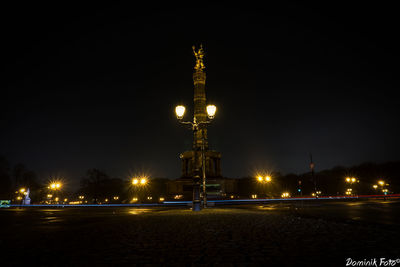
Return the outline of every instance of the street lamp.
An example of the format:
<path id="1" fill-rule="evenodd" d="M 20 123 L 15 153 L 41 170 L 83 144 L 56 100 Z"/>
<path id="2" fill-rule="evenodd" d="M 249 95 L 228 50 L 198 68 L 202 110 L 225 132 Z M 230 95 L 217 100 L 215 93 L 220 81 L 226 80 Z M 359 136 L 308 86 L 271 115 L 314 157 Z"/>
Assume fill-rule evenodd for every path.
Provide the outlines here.
<path id="1" fill-rule="evenodd" d="M 350 186 L 351 188 L 353 184 L 357 182 L 358 182 L 360 181 L 356 179 L 358 178 L 352 177 L 346 177 L 345 182 L 346 180 L 346 183 L 350 184 Z M 355 194 L 352 192 L 351 191 L 353 190 L 348 191 L 350 190 L 346 191 L 346 195 L 347 194 L 349 195 L 351 194 Z M 349 192 L 351 193 L 347 193 L 348 192 Z"/>
<path id="2" fill-rule="evenodd" d="M 185 107 L 181 105 L 177 105 L 175 109 L 176 115 L 179 120 L 183 119 L 183 117 L 185 113 Z"/>
<path id="3" fill-rule="evenodd" d="M 353 177 L 346 177 L 346 180 L 344 180 L 348 183 L 352 184 L 356 182 L 357 182 L 357 178 Z"/>
<path id="4" fill-rule="evenodd" d="M 56 191 L 61 189 L 62 185 L 60 182 L 51 182 L 48 188 L 55 193 Z M 58 201 L 59 198 L 57 197 L 56 196 L 55 201 Z"/>
<path id="5" fill-rule="evenodd" d="M 387 186 L 389 186 L 389 184 L 386 184 L 386 182 L 382 180 L 379 180 L 378 183 L 381 188 L 381 189 L 385 196 L 386 195 L 388 194 L 388 192 Z M 376 188 L 374 187 L 376 189 L 377 189 L 378 185 Z"/>
<path id="6" fill-rule="evenodd" d="M 135 190 L 139 187 L 143 187 L 146 186 L 148 182 L 148 178 L 146 177 L 134 177 L 136 178 L 132 178 L 132 184 L 134 188 L 135 188 L 134 193 L 137 193 L 137 190 Z M 135 201 L 139 200 L 138 199 L 136 195 L 136 199 Z"/>
<path id="7" fill-rule="evenodd" d="M 132 185 L 137 186 L 143 186 L 147 184 L 148 182 L 148 181 L 147 177 L 141 177 L 137 178 L 133 178 L 132 181 Z"/>
<path id="8" fill-rule="evenodd" d="M 175 111 L 178 121 L 182 124 L 189 125 L 191 130 L 192 130 L 195 138 L 197 137 L 197 131 L 200 129 L 206 128 L 207 126 L 215 116 L 217 109 L 215 105 L 208 105 L 206 108 L 207 115 L 209 120 L 197 121 L 195 116 L 193 117 L 193 121 L 182 121 L 186 110 L 183 105 L 179 105 L 175 107 Z M 201 211 L 200 204 L 201 204 L 200 197 L 200 181 L 198 161 L 197 155 L 197 151 L 195 149 L 194 154 L 194 161 L 193 184 L 193 204 L 192 211 Z M 205 147 L 205 141 L 204 132 L 203 130 L 202 139 L 201 153 L 202 157 L 202 172 L 203 194 L 203 207 L 207 207 L 206 186 L 206 172 Z"/>
<path id="9" fill-rule="evenodd" d="M 267 184 L 271 183 L 272 179 L 270 175 L 262 176 L 264 175 L 257 175 L 257 177 L 256 177 L 258 182 L 262 184 Z M 268 194 L 271 192 L 267 192 L 265 193 L 267 197 L 269 197 L 267 196 L 272 194 Z"/>

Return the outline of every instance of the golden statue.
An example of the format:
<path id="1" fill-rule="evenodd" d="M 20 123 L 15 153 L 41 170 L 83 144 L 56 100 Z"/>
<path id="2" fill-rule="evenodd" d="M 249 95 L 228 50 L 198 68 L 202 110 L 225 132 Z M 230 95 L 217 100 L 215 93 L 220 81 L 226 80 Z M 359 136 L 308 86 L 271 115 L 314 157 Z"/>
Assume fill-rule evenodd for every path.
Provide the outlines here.
<path id="1" fill-rule="evenodd" d="M 200 48 L 196 53 L 195 46 L 192 47 L 193 49 L 194 54 L 196 58 L 196 64 L 194 68 L 195 69 L 198 71 L 202 71 L 205 67 L 203 61 L 204 53 L 203 48 L 201 43 Z"/>

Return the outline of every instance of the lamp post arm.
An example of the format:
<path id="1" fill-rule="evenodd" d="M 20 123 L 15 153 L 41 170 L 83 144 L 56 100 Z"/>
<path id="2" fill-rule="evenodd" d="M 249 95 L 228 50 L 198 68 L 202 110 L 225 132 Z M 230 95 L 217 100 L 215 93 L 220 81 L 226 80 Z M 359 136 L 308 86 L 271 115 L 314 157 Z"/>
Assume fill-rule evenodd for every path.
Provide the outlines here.
<path id="1" fill-rule="evenodd" d="M 188 125 L 192 125 L 193 127 L 193 122 L 187 121 L 180 121 L 179 119 L 179 123 Z"/>

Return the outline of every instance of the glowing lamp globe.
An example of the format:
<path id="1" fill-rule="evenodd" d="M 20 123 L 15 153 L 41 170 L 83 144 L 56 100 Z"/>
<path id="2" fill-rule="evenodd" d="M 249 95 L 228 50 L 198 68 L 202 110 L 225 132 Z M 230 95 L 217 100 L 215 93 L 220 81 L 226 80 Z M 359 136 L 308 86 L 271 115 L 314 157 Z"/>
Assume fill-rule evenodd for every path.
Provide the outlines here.
<path id="1" fill-rule="evenodd" d="M 177 107 L 176 105 L 175 112 L 178 119 L 182 119 L 184 115 L 185 111 L 185 107 L 181 105 L 178 105 Z"/>
<path id="2" fill-rule="evenodd" d="M 210 119 L 213 119 L 215 115 L 216 111 L 216 109 L 217 109 L 215 105 L 209 105 L 205 108 L 207 109 L 207 114 Z"/>

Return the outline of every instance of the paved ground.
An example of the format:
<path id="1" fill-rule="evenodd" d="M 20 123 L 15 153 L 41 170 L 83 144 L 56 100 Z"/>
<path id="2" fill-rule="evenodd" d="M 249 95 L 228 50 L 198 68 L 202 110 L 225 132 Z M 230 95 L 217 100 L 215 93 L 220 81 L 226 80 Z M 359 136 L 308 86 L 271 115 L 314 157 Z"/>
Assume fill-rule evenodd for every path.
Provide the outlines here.
<path id="1" fill-rule="evenodd" d="M 325 207 L 329 215 L 330 205 L 319 206 L 313 214 L 311 207 L 297 208 L 277 205 L 265 206 L 217 207 L 194 213 L 187 209 L 177 209 L 155 208 L 148 209 L 128 208 L 75 208 L 53 209 L 34 208 L 24 209 L 0 209 L 1 228 L 0 232 L 1 266 L 33 265 L 38 266 L 134 266 L 138 265 L 211 266 L 217 265 L 229 266 L 345 266 L 347 257 L 359 260 L 384 257 L 394 259 L 400 258 L 399 240 L 400 234 L 397 227 L 383 224 L 337 217 L 336 221 L 320 214 Z M 351 207 L 345 205 L 341 208 Z"/>

